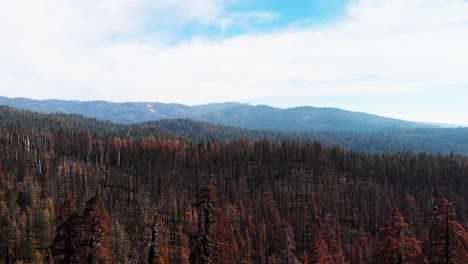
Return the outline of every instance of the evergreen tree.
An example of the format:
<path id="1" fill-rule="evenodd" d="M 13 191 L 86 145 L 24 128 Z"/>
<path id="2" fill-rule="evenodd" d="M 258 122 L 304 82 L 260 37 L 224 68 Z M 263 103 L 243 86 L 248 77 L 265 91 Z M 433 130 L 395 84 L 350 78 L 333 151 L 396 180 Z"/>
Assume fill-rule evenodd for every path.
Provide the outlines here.
<path id="1" fill-rule="evenodd" d="M 323 239 L 321 234 L 319 234 L 315 240 L 312 243 L 310 252 L 305 254 L 303 257 L 303 260 L 304 264 L 334 264 L 335 262 L 334 258 L 330 253 L 328 249 L 328 246 L 324 239 Z"/>
<path id="2" fill-rule="evenodd" d="M 53 243 L 53 250 L 52 252 L 55 263 L 70 263 L 73 256 L 76 254 L 78 245 L 76 243 L 77 238 L 78 226 L 81 222 L 81 218 L 78 214 L 76 206 L 76 201 L 73 199 L 68 199 L 60 208 L 57 217 L 57 222 L 60 224 L 57 228 L 55 237 Z"/>
<path id="3" fill-rule="evenodd" d="M 468 234 L 462 225 L 457 221 L 457 217 L 454 208 L 453 204 L 443 197 L 442 196 L 439 207 L 435 211 L 433 227 L 432 227 L 428 241 L 425 242 L 425 252 L 428 257 L 429 263 L 460 264 L 464 264 L 468 263 Z"/>
<path id="4" fill-rule="evenodd" d="M 84 221 L 87 234 L 87 240 L 89 249 L 88 256 L 88 264 L 97 263 L 113 263 L 114 258 L 114 254 L 110 248 L 111 242 L 113 236 L 112 219 L 105 209 L 104 203 L 101 196 L 95 196 L 87 202 L 83 219 Z"/>
<path id="5" fill-rule="evenodd" d="M 113 263 L 114 259 L 114 253 L 110 248 L 113 235 L 112 220 L 104 208 L 104 204 L 100 196 L 95 196 L 87 202 L 83 217 L 75 213 L 69 215 L 68 219 L 57 228 L 57 233 L 54 242 L 53 254 L 55 263 L 86 263 L 91 264 L 98 263 L 102 264 Z M 69 209 L 65 212 L 73 211 L 73 203 Z"/>
<path id="6" fill-rule="evenodd" d="M 195 264 L 224 263 L 229 263 L 232 259 L 229 243 L 230 239 L 227 228 L 222 208 L 220 207 L 216 189 L 212 184 L 202 190 L 198 202 L 194 205 L 199 209 L 198 226 L 198 233 L 195 237 L 196 240 L 190 255 L 190 263 Z"/>
<path id="7" fill-rule="evenodd" d="M 396 263 L 400 264 L 407 263 L 423 263 L 423 259 L 421 257 L 421 250 L 420 243 L 417 239 L 410 237 L 411 233 L 407 224 L 398 209 L 395 209 L 393 216 L 380 228 L 380 232 L 376 247 L 373 252 L 371 257 L 372 263 L 378 263 L 387 264 Z"/>
<path id="8" fill-rule="evenodd" d="M 11 245 L 15 237 L 15 231 L 14 224 L 9 215 L 10 214 L 4 214 L 4 212 L 1 212 L 0 217 L 0 254 L 1 258 L 0 259 L 0 263 L 10 263 Z"/>

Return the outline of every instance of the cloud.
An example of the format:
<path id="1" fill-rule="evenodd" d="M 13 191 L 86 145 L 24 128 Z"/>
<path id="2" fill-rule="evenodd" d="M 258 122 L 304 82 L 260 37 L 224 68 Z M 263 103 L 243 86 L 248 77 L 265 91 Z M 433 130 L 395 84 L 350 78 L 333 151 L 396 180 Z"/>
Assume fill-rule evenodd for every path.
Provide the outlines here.
<path id="1" fill-rule="evenodd" d="M 222 17 L 216 19 L 217 24 L 220 26 L 223 36 L 228 26 L 234 25 L 239 26 L 244 28 L 250 26 L 253 22 L 254 24 L 261 23 L 267 23 L 277 18 L 279 14 L 271 12 L 263 11 L 254 11 L 252 12 L 223 14 Z"/>
<path id="2" fill-rule="evenodd" d="M 269 21 L 274 19 L 278 17 L 279 15 L 275 13 L 264 11 L 252 11 L 254 12 L 238 13 L 230 14 L 229 17 L 231 17 L 235 19 L 252 19 L 264 21 Z"/>
<path id="3" fill-rule="evenodd" d="M 157 101 L 193 104 L 220 101 L 241 101 L 263 96 L 311 96 L 316 95 L 390 93 L 400 94 L 433 91 L 468 83 L 466 72 L 468 65 L 468 2 L 459 0 L 364 0 L 352 2 L 343 17 L 329 23 L 298 28 L 292 27 L 268 33 L 247 33 L 223 39 L 200 36 L 169 45 L 164 30 L 147 30 L 148 21 L 158 19 L 157 15 L 172 16 L 181 23 L 180 28 L 194 20 L 204 23 L 228 26 L 238 20 L 271 20 L 280 15 L 261 11 L 235 14 L 227 12 L 220 2 L 212 0 L 182 1 L 156 0 L 136 0 L 66 1 L 62 0 L 34 1 L 3 1 L 0 10 L 0 93 L 7 96 L 21 96 L 39 98 L 98 99 L 117 101 Z"/>

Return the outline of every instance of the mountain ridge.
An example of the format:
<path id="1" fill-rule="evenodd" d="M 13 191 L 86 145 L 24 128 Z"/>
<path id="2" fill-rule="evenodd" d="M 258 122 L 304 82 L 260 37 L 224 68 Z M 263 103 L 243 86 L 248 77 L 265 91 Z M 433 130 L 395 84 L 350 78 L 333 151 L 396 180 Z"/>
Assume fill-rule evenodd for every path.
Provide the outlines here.
<path id="1" fill-rule="evenodd" d="M 285 132 L 306 131 L 333 131 L 356 132 L 374 132 L 393 127 L 405 129 L 424 128 L 436 128 L 441 126 L 433 124 L 421 123 L 386 117 L 360 112 L 344 110 L 339 108 L 304 106 L 285 108 L 278 108 L 266 105 L 252 105 L 235 102 L 215 103 L 191 106 L 175 103 L 145 102 L 125 102 L 119 103 L 99 100 L 87 101 L 51 99 L 39 100 L 24 98 L 11 98 L 0 96 L 0 105 L 6 105 L 11 107 L 43 113 L 75 113 L 101 120 L 124 124 L 131 124 L 157 120 L 186 118 L 223 125 L 253 129 L 262 129 Z"/>
<path id="2" fill-rule="evenodd" d="M 266 130 L 257 130 L 213 124 L 205 121 L 199 121 L 191 119 L 165 119 L 132 124 L 121 124 L 91 118 L 76 114 L 66 114 L 62 113 L 44 114 L 0 105 L 0 127 L 7 129 L 18 124 L 25 124 L 32 129 L 55 134 L 57 127 L 69 128 L 69 134 L 88 134 L 96 139 L 104 139 L 110 135 L 117 138 L 131 138 L 138 139 L 154 137 L 163 140 L 180 141 L 196 143 L 209 141 L 226 142 L 244 138 L 252 142 L 264 139 L 268 139 L 277 142 L 285 141 L 294 142 L 320 141 L 325 146 L 332 147 L 338 145 L 350 151 L 360 151 L 370 153 L 392 153 L 406 151 L 446 154 L 457 154 L 468 155 L 468 128 L 423 128 L 409 129 L 391 128 L 378 132 L 361 133 L 332 131 L 328 132 L 285 132 Z"/>

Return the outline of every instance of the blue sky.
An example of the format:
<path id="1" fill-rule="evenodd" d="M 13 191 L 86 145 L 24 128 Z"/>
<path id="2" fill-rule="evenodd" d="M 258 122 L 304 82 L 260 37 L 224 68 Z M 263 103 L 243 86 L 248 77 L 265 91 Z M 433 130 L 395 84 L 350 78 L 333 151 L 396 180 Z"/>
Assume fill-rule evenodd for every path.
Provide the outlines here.
<path id="1" fill-rule="evenodd" d="M 52 98 L 80 100 L 138 101 L 176 102 L 190 105 L 216 102 L 231 101 L 287 107 L 305 105 L 342 108 L 410 120 L 468 125 L 468 75 L 466 71 L 468 65 L 468 4 L 467 0 L 330 0 L 274 1 L 258 0 L 46 0 L 37 0 L 0 1 L 0 95 L 41 99 Z"/>
<path id="2" fill-rule="evenodd" d="M 145 12 L 146 21 L 142 31 L 135 38 L 141 41 L 145 41 L 145 38 L 153 34 L 163 34 L 165 43 L 171 45 L 176 45 L 182 42 L 189 41 L 199 38 L 206 38 L 219 41 L 245 34 L 267 34 L 271 32 L 305 28 L 320 25 L 334 20 L 344 15 L 349 2 L 344 0 L 306 0 L 290 1 L 268 0 L 245 0 L 235 1 L 219 1 L 222 11 L 200 19 L 196 16 L 185 19 L 180 19 L 180 15 L 170 11 L 168 12 L 167 8 L 155 9 Z"/>
<path id="3" fill-rule="evenodd" d="M 349 1 L 339 0 L 334 1 L 326 0 L 301 0 L 297 1 L 263 0 L 258 1 L 248 0 L 246 1 L 233 1 L 229 2 L 224 5 L 224 11 L 227 15 L 221 18 L 219 23 L 212 24 L 197 20 L 193 20 L 186 24 L 182 27 L 175 41 L 181 41 L 190 39 L 194 37 L 201 36 L 218 39 L 232 37 L 238 35 L 249 33 L 266 33 L 274 31 L 287 30 L 291 27 L 302 28 L 310 26 L 316 26 L 338 18 L 344 14 Z M 156 23 L 159 23 L 155 17 Z M 223 22 L 227 24 L 222 25 Z"/>

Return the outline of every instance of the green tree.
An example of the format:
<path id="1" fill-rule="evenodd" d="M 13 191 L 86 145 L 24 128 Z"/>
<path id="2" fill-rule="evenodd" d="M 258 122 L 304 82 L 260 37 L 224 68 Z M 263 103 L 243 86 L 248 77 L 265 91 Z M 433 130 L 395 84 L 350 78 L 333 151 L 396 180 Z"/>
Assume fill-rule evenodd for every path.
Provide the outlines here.
<path id="1" fill-rule="evenodd" d="M 3 212 L 0 216 L 0 256 L 2 256 L 0 260 L 4 263 L 9 263 L 10 261 L 10 253 L 11 245 L 13 242 L 15 238 L 15 228 L 14 224 L 9 215 Z"/>
<path id="2" fill-rule="evenodd" d="M 35 260 L 35 256 L 33 239 L 29 236 L 28 235 L 27 239 L 22 242 L 20 246 L 20 258 L 27 263 L 33 263 Z"/>

